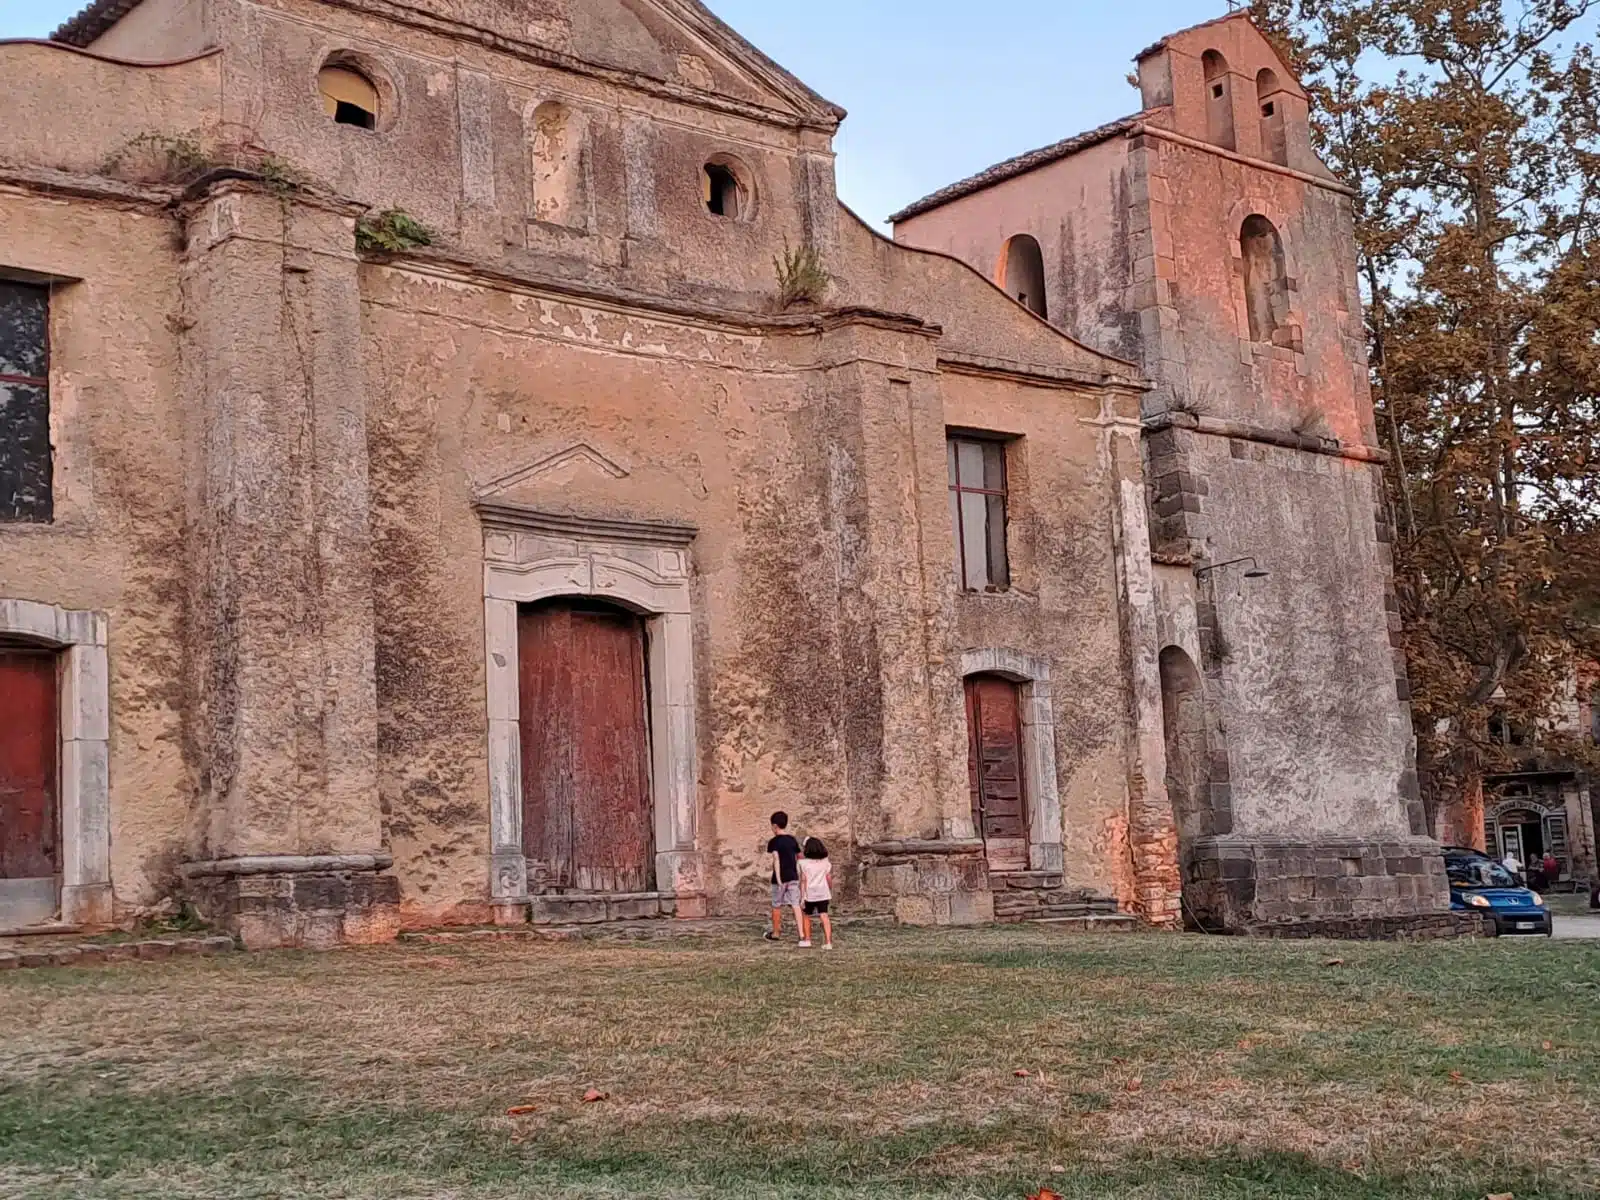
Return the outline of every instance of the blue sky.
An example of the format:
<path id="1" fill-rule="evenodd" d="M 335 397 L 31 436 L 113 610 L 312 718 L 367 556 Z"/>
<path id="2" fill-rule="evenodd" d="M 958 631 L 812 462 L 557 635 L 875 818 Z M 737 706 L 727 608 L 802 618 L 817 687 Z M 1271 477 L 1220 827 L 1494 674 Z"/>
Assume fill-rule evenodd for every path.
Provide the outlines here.
<path id="1" fill-rule="evenodd" d="M 709 0 L 710 7 L 758 47 L 850 113 L 838 139 L 840 193 L 862 216 L 875 223 L 912 200 L 995 162 L 1135 111 L 1138 97 L 1126 82 L 1133 55 L 1164 34 L 1224 13 L 1225 0 L 984 0 Z M 43 37 L 80 6 L 79 0 L 0 0 L 0 37 Z"/>

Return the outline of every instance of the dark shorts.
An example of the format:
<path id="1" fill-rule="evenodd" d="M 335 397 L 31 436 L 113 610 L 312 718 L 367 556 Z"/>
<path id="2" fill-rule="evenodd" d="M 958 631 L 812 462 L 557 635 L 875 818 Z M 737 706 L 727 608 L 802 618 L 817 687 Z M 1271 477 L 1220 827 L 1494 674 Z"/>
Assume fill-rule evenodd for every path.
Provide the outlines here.
<path id="1" fill-rule="evenodd" d="M 812 916 L 829 913 L 830 900 L 820 900 L 818 901 L 806 901 L 803 905 L 803 911 L 805 915 Z"/>

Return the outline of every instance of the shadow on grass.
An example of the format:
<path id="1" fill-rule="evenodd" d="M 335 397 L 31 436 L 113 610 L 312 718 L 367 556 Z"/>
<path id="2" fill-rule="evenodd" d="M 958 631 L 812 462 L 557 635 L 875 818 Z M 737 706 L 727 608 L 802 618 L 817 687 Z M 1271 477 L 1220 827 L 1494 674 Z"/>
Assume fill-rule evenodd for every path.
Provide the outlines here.
<path id="1" fill-rule="evenodd" d="M 587 1115 L 555 1114 L 527 1129 L 485 1112 L 397 1107 L 375 1102 L 332 1103 L 305 1080 L 271 1075 L 251 1076 L 224 1092 L 137 1089 L 120 1077 L 122 1069 L 82 1067 L 65 1071 L 49 1084 L 0 1083 L 0 1144 L 6 1164 L 39 1178 L 75 1176 L 105 1187 L 89 1194 L 188 1196 L 184 1180 L 204 1173 L 208 1195 L 263 1194 L 363 1197 L 452 1194 L 464 1197 L 737 1196 L 745 1200 L 888 1198 L 931 1200 L 1021 1197 L 1045 1184 L 1070 1200 L 1265 1200 L 1269 1197 L 1332 1200 L 1475 1200 L 1488 1191 L 1513 1191 L 1522 1200 L 1575 1200 L 1588 1192 L 1522 1173 L 1507 1179 L 1488 1164 L 1462 1162 L 1449 1176 L 1359 1175 L 1295 1154 L 1242 1155 L 1225 1147 L 1211 1157 L 1167 1156 L 1153 1150 L 1105 1168 L 1087 1164 L 1070 1115 L 1060 1122 L 1029 1115 L 967 1125 L 936 1123 L 879 1134 L 829 1119 L 792 1128 L 780 1105 L 769 1119 L 744 1115 L 676 1120 L 669 1114 L 599 1125 Z"/>

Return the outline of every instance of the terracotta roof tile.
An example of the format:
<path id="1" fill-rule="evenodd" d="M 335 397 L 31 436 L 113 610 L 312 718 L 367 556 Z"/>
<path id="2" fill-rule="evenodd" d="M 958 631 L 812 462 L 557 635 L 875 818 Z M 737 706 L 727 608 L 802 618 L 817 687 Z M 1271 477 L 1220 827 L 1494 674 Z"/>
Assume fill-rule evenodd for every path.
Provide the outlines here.
<path id="1" fill-rule="evenodd" d="M 140 4 L 143 0 L 92 0 L 89 4 L 52 33 L 49 39 L 82 48 L 89 45 Z"/>
<path id="2" fill-rule="evenodd" d="M 1238 10 L 1170 33 L 1135 56 L 1134 62 L 1139 62 L 1166 47 L 1171 40 L 1189 33 L 1237 19 L 1251 20 L 1246 10 Z"/>
<path id="3" fill-rule="evenodd" d="M 1128 116 L 1075 136 L 1002 162 L 968 178 L 945 187 L 895 213 L 888 219 L 893 223 L 908 219 L 1067 157 L 1077 152 L 1107 141 L 1130 130 L 1140 123 L 1146 114 L 1142 112 Z"/>

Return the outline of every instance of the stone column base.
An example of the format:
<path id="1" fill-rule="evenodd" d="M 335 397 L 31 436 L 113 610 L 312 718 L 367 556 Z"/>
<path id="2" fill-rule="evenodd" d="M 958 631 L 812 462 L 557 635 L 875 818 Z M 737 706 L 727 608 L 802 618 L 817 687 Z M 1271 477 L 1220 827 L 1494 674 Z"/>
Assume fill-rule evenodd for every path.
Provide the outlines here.
<path id="1" fill-rule="evenodd" d="M 983 842 L 898 841 L 880 843 L 861 848 L 859 895 L 869 907 L 876 903 L 891 909 L 900 923 L 917 926 L 987 924 L 996 919 Z"/>
<path id="2" fill-rule="evenodd" d="M 382 873 L 393 861 L 386 855 L 376 856 L 254 857 L 184 865 L 188 897 L 204 918 L 236 936 L 250 950 L 288 947 L 322 949 L 348 944 L 370 944 L 393 940 L 400 930 L 400 881 Z"/>
<path id="3" fill-rule="evenodd" d="M 1427 838 L 1293 840 L 1285 838 L 1228 836 L 1199 839 L 1186 855 L 1183 892 L 1185 923 L 1219 933 L 1246 933 L 1315 925 L 1329 930 L 1370 928 L 1377 938 L 1388 922 L 1435 918 L 1450 913 L 1449 889 L 1440 845 Z"/>
<path id="4" fill-rule="evenodd" d="M 62 887 L 60 899 L 61 917 L 63 923 L 85 927 L 100 927 L 113 925 L 114 919 L 113 887 L 108 883 L 86 885 L 66 885 Z"/>

